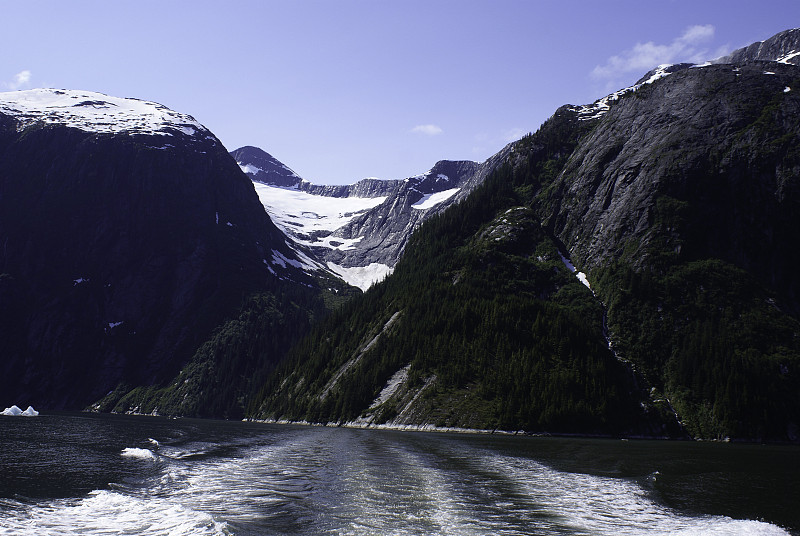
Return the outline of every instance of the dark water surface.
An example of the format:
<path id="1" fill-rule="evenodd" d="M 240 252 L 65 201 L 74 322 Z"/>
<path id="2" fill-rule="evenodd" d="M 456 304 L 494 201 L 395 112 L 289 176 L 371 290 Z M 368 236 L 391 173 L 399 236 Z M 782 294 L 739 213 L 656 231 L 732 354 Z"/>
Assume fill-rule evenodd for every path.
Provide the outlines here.
<path id="1" fill-rule="evenodd" d="M 793 447 L 679 442 L 599 440 L 402 432 L 86 414 L 62 414 L 33 417 L 0 417 L 0 535 L 122 534 L 194 535 L 201 534 L 269 535 L 274 534 L 467 534 L 472 535 L 593 534 L 800 534 L 800 449 Z"/>

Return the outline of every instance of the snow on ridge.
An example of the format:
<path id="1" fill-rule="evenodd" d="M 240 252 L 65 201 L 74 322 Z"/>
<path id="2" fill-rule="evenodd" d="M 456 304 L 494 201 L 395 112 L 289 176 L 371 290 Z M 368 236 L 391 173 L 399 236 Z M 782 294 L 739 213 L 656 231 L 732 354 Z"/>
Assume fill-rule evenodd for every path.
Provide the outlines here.
<path id="1" fill-rule="evenodd" d="M 413 209 L 422 210 L 428 209 L 449 199 L 457 193 L 460 189 L 460 187 L 450 189 L 430 194 L 424 194 L 422 198 L 413 204 L 411 205 Z"/>
<path id="2" fill-rule="evenodd" d="M 800 51 L 793 51 L 791 52 L 786 54 L 776 60 L 776 62 L 784 64 L 788 64 L 795 65 L 789 62 L 789 60 L 791 60 L 799 56 L 800 56 Z"/>
<path id="3" fill-rule="evenodd" d="M 15 117 L 19 122 L 19 130 L 36 123 L 61 124 L 88 132 L 172 135 L 178 132 L 191 136 L 207 130 L 191 116 L 174 111 L 159 103 L 130 98 L 121 98 L 90 91 L 46 89 L 33 89 L 0 93 L 0 112 Z"/>
<path id="4" fill-rule="evenodd" d="M 625 95 L 636 91 L 645 85 L 652 83 L 671 74 L 666 70 L 674 64 L 661 64 L 654 70 L 652 75 L 645 81 L 614 92 L 588 105 L 572 106 L 571 109 L 579 114 L 579 120 L 584 121 L 600 118 L 610 109 L 610 103 L 615 102 Z"/>
<path id="5" fill-rule="evenodd" d="M 255 175 L 259 172 L 263 171 L 263 169 L 256 166 L 252 164 L 244 164 L 240 162 L 236 162 L 244 173 Z"/>

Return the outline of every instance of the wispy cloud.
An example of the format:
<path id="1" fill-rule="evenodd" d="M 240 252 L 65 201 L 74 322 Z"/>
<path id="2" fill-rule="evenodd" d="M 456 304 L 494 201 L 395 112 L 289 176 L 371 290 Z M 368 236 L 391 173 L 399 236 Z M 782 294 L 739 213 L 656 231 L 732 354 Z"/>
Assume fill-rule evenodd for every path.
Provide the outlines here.
<path id="1" fill-rule="evenodd" d="M 503 138 L 506 143 L 510 143 L 518 140 L 528 133 L 528 131 L 524 129 L 520 128 L 513 128 L 504 132 Z"/>
<path id="2" fill-rule="evenodd" d="M 420 134 L 431 136 L 442 134 L 443 130 L 439 126 L 432 124 L 426 124 L 422 125 L 418 125 L 411 129 L 410 132 Z"/>
<path id="3" fill-rule="evenodd" d="M 3 82 L 2 85 L 4 87 L 11 90 L 16 90 L 28 85 L 29 85 L 32 74 L 30 70 L 24 70 L 14 75 L 11 82 Z"/>
<path id="4" fill-rule="evenodd" d="M 712 53 L 707 46 L 714 36 L 716 28 L 712 25 L 695 25 L 686 29 L 683 33 L 668 44 L 657 44 L 651 41 L 644 43 L 636 43 L 632 48 L 610 58 L 602 65 L 596 66 L 591 73 L 593 78 L 601 80 L 610 80 L 633 72 L 643 74 L 661 64 L 681 62 L 688 62 L 699 63 L 724 55 L 727 51 L 727 47 L 721 47 Z"/>

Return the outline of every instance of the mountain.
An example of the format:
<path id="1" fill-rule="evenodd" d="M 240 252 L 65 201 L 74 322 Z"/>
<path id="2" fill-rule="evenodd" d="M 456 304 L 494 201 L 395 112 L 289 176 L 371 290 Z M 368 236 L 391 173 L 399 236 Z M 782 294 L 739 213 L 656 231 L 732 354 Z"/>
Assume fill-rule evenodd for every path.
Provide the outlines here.
<path id="1" fill-rule="evenodd" d="M 764 41 L 754 43 L 746 47 L 737 50 L 728 55 L 714 61 L 714 63 L 730 64 L 757 61 L 772 61 L 785 64 L 800 65 L 800 27 L 781 32 Z"/>
<path id="2" fill-rule="evenodd" d="M 568 433 L 778 441 L 800 441 L 800 297 L 793 271 L 798 262 L 800 217 L 800 69 L 793 63 L 800 48 L 797 30 L 790 30 L 710 64 L 659 66 L 633 85 L 585 106 L 563 105 L 538 131 L 505 149 L 488 177 L 466 199 L 425 222 L 414 234 L 392 275 L 312 330 L 265 385 L 254 417 L 373 425 L 462 427 Z"/>
<path id="3" fill-rule="evenodd" d="M 155 103 L 82 91 L 41 89 L 0 94 L 0 353 L 0 397 L 6 405 L 16 403 L 51 409 L 80 409 L 120 386 L 158 385 L 174 377 L 223 321 L 235 317 L 248 297 L 261 294 L 281 307 L 281 300 L 292 299 L 310 315 L 321 308 L 322 287 L 336 286 L 335 281 L 308 276 L 308 260 L 297 254 L 266 214 L 251 184 L 216 137 L 191 117 Z M 305 329 L 300 324 L 291 332 L 298 334 Z"/>
<path id="4" fill-rule="evenodd" d="M 440 161 L 424 174 L 400 180 L 364 179 L 350 185 L 316 185 L 302 179 L 286 166 L 264 151 L 254 147 L 243 147 L 230 153 L 252 180 L 263 204 L 278 226 L 296 242 L 305 246 L 331 270 L 348 282 L 365 290 L 391 272 L 401 255 L 411 233 L 426 219 L 462 199 L 486 177 L 498 160 L 493 158 L 483 164 L 467 161 Z"/>

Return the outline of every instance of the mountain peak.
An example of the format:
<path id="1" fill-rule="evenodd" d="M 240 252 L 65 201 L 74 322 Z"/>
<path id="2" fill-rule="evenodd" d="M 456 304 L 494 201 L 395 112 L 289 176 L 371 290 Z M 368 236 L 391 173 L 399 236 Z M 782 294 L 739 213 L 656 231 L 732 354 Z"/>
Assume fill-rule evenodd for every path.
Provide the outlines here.
<path id="1" fill-rule="evenodd" d="M 57 89 L 33 89 L 0 93 L 0 113 L 14 117 L 17 121 L 17 131 L 37 123 L 59 124 L 88 132 L 103 133 L 120 133 L 154 135 L 169 135 L 182 134 L 192 136 L 199 132 L 211 135 L 206 129 L 191 116 L 176 112 L 159 103 L 130 98 L 113 97 L 100 93 L 88 91 Z"/>
<path id="2" fill-rule="evenodd" d="M 713 63 L 735 63 L 758 60 L 767 61 L 774 61 L 787 64 L 800 65 L 800 28 L 794 28 L 779 33 L 764 41 L 760 41 L 734 51 L 730 54 L 717 59 Z"/>
<path id="3" fill-rule="evenodd" d="M 303 180 L 298 174 L 270 154 L 260 148 L 252 146 L 244 146 L 230 153 L 237 162 L 242 170 L 255 181 L 265 184 L 283 187 L 297 187 Z"/>

